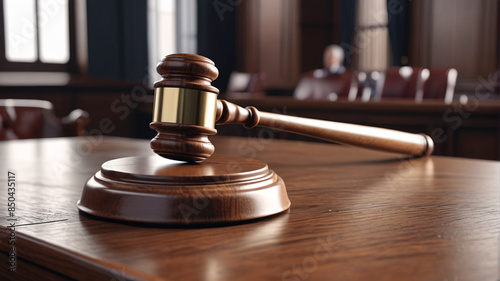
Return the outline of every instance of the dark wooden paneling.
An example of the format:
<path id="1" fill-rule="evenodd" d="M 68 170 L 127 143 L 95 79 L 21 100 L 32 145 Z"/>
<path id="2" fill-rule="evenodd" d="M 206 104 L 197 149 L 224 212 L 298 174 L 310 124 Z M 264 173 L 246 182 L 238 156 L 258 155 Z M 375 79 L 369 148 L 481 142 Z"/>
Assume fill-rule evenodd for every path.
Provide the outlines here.
<path id="1" fill-rule="evenodd" d="M 459 157 L 476 158 L 484 159 L 499 160 L 500 148 L 500 141 L 499 137 L 500 131 L 500 125 L 498 129 L 486 128 L 461 128 L 456 131 L 455 138 L 454 154 Z"/>
<path id="2" fill-rule="evenodd" d="M 306 0 L 300 0 L 300 43 L 301 49 L 300 53 L 301 61 L 301 72 L 309 71 L 323 66 L 322 60 L 324 48 L 328 45 L 340 42 L 340 1 L 322 0 L 316 0 L 312 1 Z"/>
<path id="3" fill-rule="evenodd" d="M 428 68 L 439 67 L 452 67 L 458 69 L 459 79 L 472 81 L 481 77 L 485 79 L 494 73 L 498 68 L 499 39 L 498 34 L 498 1 L 477 1 L 455 0 L 445 0 L 439 1 L 424 0 L 420 1 L 411 1 L 411 35 L 409 47 L 411 66 L 423 66 Z"/>
<path id="4" fill-rule="evenodd" d="M 87 127 L 87 134 L 92 136 L 99 135 L 126 136 L 132 137 L 136 135 L 136 110 L 138 103 L 133 100 L 129 94 L 113 93 L 115 94 L 105 93 L 83 93 L 76 96 L 76 102 L 80 108 L 89 112 L 91 119 L 89 124 Z"/>
<path id="5" fill-rule="evenodd" d="M 325 47 L 332 43 L 331 38 L 330 32 L 325 32 L 325 29 L 316 27 L 303 26 L 301 29 L 302 36 L 301 37 L 301 72 L 305 72 L 323 67 L 323 53 Z"/>
<path id="6" fill-rule="evenodd" d="M 320 27 L 327 28 L 331 29 L 333 10 L 333 1 L 329 0 L 300 0 L 301 21 L 301 25 L 316 25 Z"/>

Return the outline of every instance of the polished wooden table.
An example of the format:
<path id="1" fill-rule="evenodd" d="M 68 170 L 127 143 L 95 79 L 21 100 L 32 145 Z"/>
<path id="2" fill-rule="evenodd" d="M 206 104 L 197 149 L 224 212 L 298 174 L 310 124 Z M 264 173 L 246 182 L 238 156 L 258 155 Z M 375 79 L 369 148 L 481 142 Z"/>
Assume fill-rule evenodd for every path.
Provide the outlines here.
<path id="1" fill-rule="evenodd" d="M 95 173 L 103 162 L 119 157 L 152 154 L 147 141 L 121 138 L 95 137 L 10 141 L 0 143 L 1 166 L 0 189 L 1 222 L 0 235 L 0 280 L 57 280 L 62 279 L 97 280 L 298 280 L 496 280 L 499 274 L 499 248 L 500 210 L 499 200 L 500 162 L 434 156 L 424 159 L 404 159 L 397 155 L 335 145 L 272 139 L 273 131 L 266 131 L 267 139 L 213 137 L 217 154 L 260 159 L 284 179 L 292 205 L 287 212 L 268 218 L 245 223 L 212 227 L 168 227 L 137 225 L 97 219 L 79 212 L 76 206 L 85 181 Z M 15 236 L 15 272 L 10 272 L 9 255 L 13 232 Z M 7 204 L 11 200 L 17 204 L 11 218 Z M 15 182 L 15 194 L 8 194 L 8 185 Z M 16 218 L 13 231 L 7 226 Z"/>

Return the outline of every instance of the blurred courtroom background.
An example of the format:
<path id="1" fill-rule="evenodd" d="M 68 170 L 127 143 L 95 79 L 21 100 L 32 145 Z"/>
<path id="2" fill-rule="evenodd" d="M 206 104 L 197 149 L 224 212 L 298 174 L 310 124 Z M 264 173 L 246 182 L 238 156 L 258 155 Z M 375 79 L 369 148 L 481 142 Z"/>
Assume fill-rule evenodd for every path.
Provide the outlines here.
<path id="1" fill-rule="evenodd" d="M 221 76 L 212 84 L 221 90 L 220 96 L 246 105 L 257 104 L 268 110 L 276 109 L 290 113 L 331 120 L 352 122 L 429 133 L 437 143 L 437 154 L 500 160 L 499 45 L 499 0 L 420 0 L 146 0 L 0 0 L 0 99 L 37 99 L 51 101 L 56 117 L 61 118 L 77 108 L 89 112 L 90 122 L 85 128 L 87 136 L 111 135 L 149 139 L 154 133 L 148 126 L 151 119 L 153 83 L 160 78 L 155 71 L 156 64 L 165 55 L 180 52 L 195 53 L 211 58 L 216 64 Z M 304 74 L 322 67 L 323 49 L 332 43 L 341 46 L 345 54 L 344 65 L 350 74 L 348 83 L 349 101 L 338 92 L 325 101 L 299 101 L 293 98 L 295 89 Z M 384 91 L 389 85 L 391 68 L 404 77 L 404 68 L 419 74 L 409 101 L 400 104 L 385 100 Z M 440 97 L 426 103 L 418 93 L 427 91 L 424 81 L 440 70 L 454 70 L 458 74 L 452 82 L 450 101 Z M 248 134 L 229 127 L 219 130 L 221 134 Z M 367 76 L 375 79 L 378 84 L 369 85 Z M 293 138 L 283 133 L 280 137 Z"/>

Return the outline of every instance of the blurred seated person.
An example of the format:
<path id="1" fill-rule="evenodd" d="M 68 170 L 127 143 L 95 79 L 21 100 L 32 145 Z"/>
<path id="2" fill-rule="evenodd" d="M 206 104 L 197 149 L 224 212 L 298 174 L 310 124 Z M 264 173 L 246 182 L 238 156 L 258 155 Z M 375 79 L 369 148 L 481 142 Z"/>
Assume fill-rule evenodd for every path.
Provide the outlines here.
<path id="1" fill-rule="evenodd" d="M 342 48 L 337 45 L 330 45 L 325 48 L 323 55 L 323 64 L 324 68 L 308 72 L 303 74 L 294 92 L 294 97 L 299 100 L 310 99 L 320 99 L 333 101 L 340 97 L 349 97 L 350 100 L 352 95 L 350 92 L 352 80 L 352 72 L 346 70 L 342 64 L 344 59 L 344 53 Z"/>
<path id="2" fill-rule="evenodd" d="M 323 61 L 324 69 L 318 69 L 314 71 L 314 77 L 319 78 L 325 77 L 332 74 L 343 74 L 346 70 L 343 64 L 344 56 L 344 52 L 342 48 L 337 45 L 330 45 L 325 48 L 323 55 Z"/>

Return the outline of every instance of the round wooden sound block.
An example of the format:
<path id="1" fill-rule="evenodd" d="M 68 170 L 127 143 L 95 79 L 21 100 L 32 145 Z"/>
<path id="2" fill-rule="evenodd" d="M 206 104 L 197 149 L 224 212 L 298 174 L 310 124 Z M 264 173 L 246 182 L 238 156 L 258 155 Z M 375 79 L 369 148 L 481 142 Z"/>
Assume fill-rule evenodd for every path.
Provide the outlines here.
<path id="1" fill-rule="evenodd" d="M 189 164 L 155 156 L 130 157 L 111 160 L 103 164 L 100 171 L 86 182 L 78 207 L 81 211 L 95 216 L 132 222 L 163 224 L 199 224 L 220 223 L 241 221 L 264 217 L 279 213 L 288 209 L 290 205 L 283 180 L 264 163 L 254 159 L 213 156 L 200 164 Z"/>

